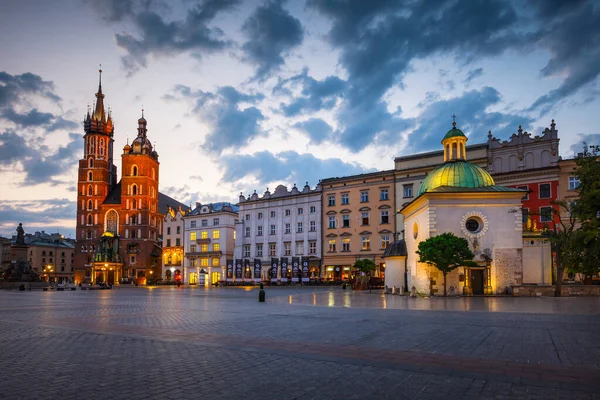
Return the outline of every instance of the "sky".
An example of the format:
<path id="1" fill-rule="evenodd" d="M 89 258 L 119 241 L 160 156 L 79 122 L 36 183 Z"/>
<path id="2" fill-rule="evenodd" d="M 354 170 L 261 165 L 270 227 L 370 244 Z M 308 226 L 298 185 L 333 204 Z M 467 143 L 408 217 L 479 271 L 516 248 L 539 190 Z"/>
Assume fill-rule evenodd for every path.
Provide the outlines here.
<path id="1" fill-rule="evenodd" d="M 148 135 L 160 156 L 160 191 L 185 203 L 225 201 L 237 202 L 238 195 L 275 189 L 278 184 L 314 187 L 320 179 L 394 168 L 393 157 L 440 149 L 440 140 L 452 124 L 452 114 L 472 144 L 486 142 L 488 132 L 505 141 L 521 126 L 536 136 L 555 119 L 559 132 L 561 157 L 568 158 L 582 149 L 582 143 L 600 144 L 600 2 L 596 0 L 368 0 L 298 0 L 280 1 L 238 0 L 58 0 L 54 1 L 2 0 L 0 12 L 0 235 L 11 237 L 20 221 L 28 233 L 44 230 L 75 237 L 77 163 L 83 155 L 83 116 L 95 100 L 101 63 L 104 102 L 111 110 L 115 127 L 115 158 L 120 177 L 120 154 L 123 146 L 134 138 L 142 108 L 148 123 Z"/>

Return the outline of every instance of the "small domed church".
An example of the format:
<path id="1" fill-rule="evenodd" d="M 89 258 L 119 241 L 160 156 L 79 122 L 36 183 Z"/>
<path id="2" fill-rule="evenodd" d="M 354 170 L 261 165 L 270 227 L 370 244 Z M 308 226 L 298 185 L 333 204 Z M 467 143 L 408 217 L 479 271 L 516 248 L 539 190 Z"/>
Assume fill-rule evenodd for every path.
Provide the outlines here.
<path id="1" fill-rule="evenodd" d="M 76 241 L 74 282 L 79 283 L 101 283 L 116 284 L 126 282 L 144 283 L 154 272 L 160 276 L 161 256 L 162 222 L 169 208 L 188 207 L 159 192 L 159 156 L 148 137 L 147 122 L 143 115 L 137 120 L 137 135 L 130 145 L 125 145 L 121 157 L 121 179 L 117 181 L 117 168 L 114 164 L 114 126 L 111 113 L 105 111 L 100 69 L 99 85 L 93 112 L 89 108 L 83 122 L 84 130 L 84 153 L 78 168 Z"/>
<path id="2" fill-rule="evenodd" d="M 421 183 L 417 198 L 400 210 L 404 218 L 405 240 L 392 244 L 388 253 L 391 257 L 387 259 L 386 286 L 406 286 L 409 290 L 413 287 L 419 292 L 425 294 L 443 291 L 443 274 L 433 266 L 419 261 L 417 252 L 419 243 L 433 236 L 448 232 L 467 239 L 474 254 L 478 267 L 459 267 L 447 275 L 448 294 L 488 294 L 503 293 L 512 285 L 521 283 L 523 271 L 523 250 L 521 200 L 527 191 L 496 185 L 491 175 L 484 169 L 467 161 L 466 143 L 468 139 L 455 123 L 442 139 L 444 163 L 431 171 Z M 402 266 L 397 260 L 405 262 Z M 402 276 L 405 269 L 406 277 Z"/>

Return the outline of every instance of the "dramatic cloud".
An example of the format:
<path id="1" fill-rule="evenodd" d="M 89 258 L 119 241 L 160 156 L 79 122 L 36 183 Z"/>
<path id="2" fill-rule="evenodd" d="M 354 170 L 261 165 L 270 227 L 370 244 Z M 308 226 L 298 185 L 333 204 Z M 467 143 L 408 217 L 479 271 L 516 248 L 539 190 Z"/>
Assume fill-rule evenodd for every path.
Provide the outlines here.
<path id="1" fill-rule="evenodd" d="M 495 136 L 505 138 L 516 132 L 518 125 L 522 125 L 524 130 L 530 128 L 534 120 L 526 116 L 514 114 L 490 111 L 491 107 L 500 103 L 502 99 L 500 93 L 492 87 L 485 87 L 480 90 L 474 90 L 463 93 L 460 97 L 440 100 L 430 94 L 431 101 L 420 104 L 422 110 L 417 121 L 417 126 L 409 136 L 410 140 L 409 151 L 419 151 L 434 150 L 442 148 L 440 142 L 447 131 L 452 128 L 452 122 L 451 115 L 457 114 L 457 127 L 463 131 L 469 138 L 469 144 L 481 143 L 487 141 L 488 130 L 492 130 Z"/>
<path id="2" fill-rule="evenodd" d="M 302 121 L 292 125 L 296 128 L 300 130 L 309 136 L 311 144 L 319 145 L 324 141 L 330 139 L 333 132 L 331 126 L 321 119 L 317 118 L 312 118 L 305 121 Z"/>
<path id="3" fill-rule="evenodd" d="M 0 232 L 8 237 L 16 234 L 15 230 L 19 223 L 23 223 L 26 233 L 33 233 L 41 227 L 45 229 L 49 229 L 49 227 L 59 228 L 61 232 L 74 232 L 73 226 L 76 216 L 76 202 L 65 198 L 60 199 L 45 199 L 21 201 L 15 200 L 0 200 Z"/>
<path id="4" fill-rule="evenodd" d="M 167 56 L 187 51 L 214 52 L 230 46 L 231 42 L 224 38 L 224 33 L 220 28 L 209 26 L 217 14 L 229 10 L 238 4 L 240 0 L 205 0 L 188 10 L 183 20 L 168 21 L 163 18 L 164 13 L 147 7 L 141 11 L 136 13 L 132 11 L 133 7 L 130 1 L 123 5 L 125 12 L 122 16 L 128 16 L 132 21 L 137 32 L 137 36 L 127 32 L 120 33 L 115 35 L 117 45 L 125 50 L 128 54 L 122 60 L 125 68 L 131 73 L 136 71 L 141 67 L 147 67 L 147 55 L 162 56 Z M 119 8 L 111 7 L 108 12 L 103 14 L 105 18 L 111 18 L 115 20 Z"/>
<path id="5" fill-rule="evenodd" d="M 453 63 L 468 64 L 475 60 L 499 55 L 508 50 L 529 51 L 539 49 L 549 51 L 553 56 L 541 73 L 545 76 L 565 76 L 560 87 L 541 97 L 533 104 L 530 110 L 541 108 L 544 113 L 554 104 L 597 78 L 600 68 L 600 10 L 589 1 L 553 2 L 536 1 L 517 10 L 514 3 L 503 1 L 451 1 L 439 0 L 404 2 L 389 0 L 362 1 L 308 0 L 309 5 L 331 20 L 332 24 L 327 36 L 330 43 L 341 52 L 340 62 L 348 74 L 348 85 L 338 119 L 355 132 L 340 130 L 342 143 L 347 143 L 354 152 L 373 141 L 381 133 L 377 130 L 399 116 L 383 112 L 382 98 L 393 85 L 403 87 L 403 77 L 412 70 L 412 61 L 432 56 L 447 55 Z M 357 128 L 364 119 L 363 114 L 376 115 L 382 122 L 375 125 L 363 124 L 359 132 Z M 482 73 L 476 68 L 468 73 L 467 84 Z"/>
<path id="6" fill-rule="evenodd" d="M 242 29 L 249 39 L 242 47 L 245 56 L 248 61 L 258 66 L 256 77 L 260 79 L 266 78 L 268 74 L 276 70 L 284 64 L 284 54 L 302 43 L 304 34 L 301 22 L 282 7 L 282 1 L 269 1 L 263 6 L 259 6 L 255 11 L 244 23 Z"/>
<path id="7" fill-rule="evenodd" d="M 55 90 L 53 82 L 47 81 L 43 81 L 41 77 L 35 74 L 30 73 L 26 73 L 19 75 L 11 75 L 3 71 L 0 74 L 0 109 L 11 108 L 16 104 L 20 104 L 25 100 L 26 96 L 38 95 L 46 98 L 54 102 L 58 102 L 62 99 L 53 91 Z"/>
<path id="8" fill-rule="evenodd" d="M 543 115 L 549 112 L 553 105 L 573 94 L 586 84 L 597 80 L 600 73 L 600 6 L 575 0 L 569 6 L 565 6 L 560 18 L 556 18 L 545 25 L 545 34 L 540 42 L 545 48 L 549 50 L 552 56 L 541 72 L 543 77 L 559 76 L 565 78 L 559 87 L 540 97 L 533 104 L 530 109 L 539 109 Z"/>
<path id="9" fill-rule="evenodd" d="M 164 96 L 167 100 L 180 98 L 189 101 L 193 104 L 193 111 L 200 121 L 208 125 L 210 132 L 205 138 L 202 148 L 206 151 L 221 154 L 225 149 L 242 147 L 246 145 L 254 138 L 263 134 L 260 127 L 260 121 L 265 119 L 260 110 L 254 106 L 244 107 L 244 104 L 252 104 L 264 99 L 263 94 L 244 94 L 229 86 L 221 87 L 214 92 L 194 91 L 187 86 L 179 85 L 174 89 L 175 95 Z"/>
<path id="10" fill-rule="evenodd" d="M 342 94 L 345 87 L 346 82 L 335 76 L 330 76 L 320 81 L 308 76 L 308 70 L 305 69 L 301 74 L 280 81 L 273 90 L 273 94 L 281 94 L 290 96 L 293 99 L 291 103 L 280 105 L 281 110 L 285 116 L 290 117 L 297 116 L 306 113 L 312 113 L 323 109 L 330 110 L 336 105 L 338 97 Z M 301 87 L 300 93 L 296 94 L 292 91 L 297 87 Z"/>
<path id="11" fill-rule="evenodd" d="M 223 201 L 235 203 L 237 202 L 233 200 L 234 194 L 223 196 L 216 195 L 191 189 L 187 184 L 181 187 L 168 186 L 160 190 L 161 192 L 182 203 L 187 205 L 191 208 L 193 208 L 196 201 L 200 201 L 201 198 L 203 202 L 216 202 Z"/>
<path id="12" fill-rule="evenodd" d="M 81 149 L 82 142 L 81 135 L 74 133 L 69 133 L 69 141 L 67 145 L 63 146 L 59 146 L 56 150 L 52 151 L 45 145 L 37 143 L 38 141 L 27 141 L 21 136 L 10 130 L 0 133 L 0 165 L 8 166 L 19 165 L 21 171 L 26 174 L 21 186 L 29 186 L 44 183 L 54 185 L 65 183 L 58 178 L 56 178 L 75 167 L 78 153 Z"/>
<path id="13" fill-rule="evenodd" d="M 264 151 L 249 155 L 228 155 L 221 158 L 223 169 L 222 182 L 237 183 L 241 189 L 248 190 L 253 188 L 242 186 L 248 178 L 253 177 L 259 185 L 265 187 L 269 184 L 276 182 L 284 182 L 295 183 L 301 187 L 306 181 L 312 186 L 316 185 L 315 179 L 336 176 L 345 176 L 374 171 L 371 169 L 367 169 L 359 164 L 346 162 L 338 158 L 319 159 L 310 154 L 302 154 L 292 151 L 287 151 L 275 154 L 268 151 Z"/>

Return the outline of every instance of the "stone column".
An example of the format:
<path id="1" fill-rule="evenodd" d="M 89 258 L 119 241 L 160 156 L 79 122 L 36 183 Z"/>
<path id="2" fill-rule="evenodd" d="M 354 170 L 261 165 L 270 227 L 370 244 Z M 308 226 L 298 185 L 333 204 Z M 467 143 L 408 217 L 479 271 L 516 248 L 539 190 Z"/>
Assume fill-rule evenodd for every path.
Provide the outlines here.
<path id="1" fill-rule="evenodd" d="M 472 295 L 471 279 L 470 274 L 470 270 L 468 267 L 464 267 L 464 274 L 465 278 L 463 290 L 463 295 Z"/>

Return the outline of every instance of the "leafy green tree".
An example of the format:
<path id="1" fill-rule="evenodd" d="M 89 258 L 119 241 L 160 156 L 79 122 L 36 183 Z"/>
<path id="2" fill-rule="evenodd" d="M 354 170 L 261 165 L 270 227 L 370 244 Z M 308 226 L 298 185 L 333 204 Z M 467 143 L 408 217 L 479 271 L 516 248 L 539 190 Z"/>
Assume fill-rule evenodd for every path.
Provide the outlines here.
<path id="1" fill-rule="evenodd" d="M 420 243 L 416 252 L 419 256 L 419 262 L 427 263 L 435 267 L 442 272 L 444 280 L 444 296 L 447 296 L 447 274 L 460 266 L 477 266 L 478 264 L 472 261 L 474 255 L 470 249 L 469 244 L 467 240 L 456 236 L 452 233 L 443 233 L 432 237 Z"/>
<path id="2" fill-rule="evenodd" d="M 555 257 L 556 274 L 555 279 L 555 297 L 560 297 L 563 278 L 565 270 L 589 276 L 598 272 L 598 261 L 600 257 L 600 220 L 599 216 L 600 208 L 600 164 L 598 160 L 600 147 L 596 146 L 588 146 L 584 144 L 584 152 L 576 161 L 577 166 L 573 175 L 578 178 L 580 183 L 577 189 L 578 199 L 572 202 L 568 202 L 560 200 L 553 203 L 551 222 L 545 224 L 544 234 L 550 241 Z"/>
<path id="3" fill-rule="evenodd" d="M 371 272 L 376 270 L 376 265 L 374 261 L 369 259 L 360 259 L 362 260 L 357 260 L 354 265 L 354 269 L 359 270 L 368 274 Z"/>

